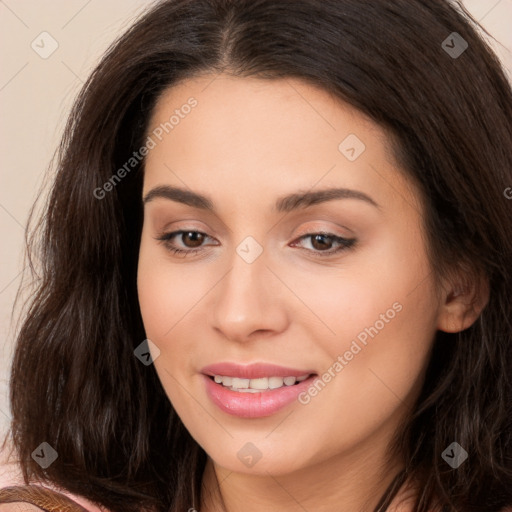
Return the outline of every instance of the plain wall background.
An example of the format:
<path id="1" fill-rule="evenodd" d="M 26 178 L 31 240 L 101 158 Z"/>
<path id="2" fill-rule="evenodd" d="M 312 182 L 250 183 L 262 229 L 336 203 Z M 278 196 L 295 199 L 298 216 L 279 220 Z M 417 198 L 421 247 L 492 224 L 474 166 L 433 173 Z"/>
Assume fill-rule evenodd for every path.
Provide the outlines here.
<path id="1" fill-rule="evenodd" d="M 19 0 L 0 0 L 0 32 L 2 40 L 2 65 L 0 71 L 0 99 L 1 125 L 0 152 L 2 159 L 0 174 L 0 223 L 1 241 L 0 266 L 0 434 L 5 435 L 10 417 L 8 401 L 8 379 L 15 329 L 12 307 L 23 272 L 24 230 L 30 208 L 38 194 L 52 156 L 58 144 L 65 121 L 73 100 L 86 78 L 110 43 L 121 33 L 148 7 L 155 2 L 138 0 L 54 0 L 42 2 Z M 512 0 L 465 0 L 465 4 L 473 15 L 499 43 L 492 43 L 512 78 Z M 57 48 L 50 56 L 45 55 L 57 44 Z"/>

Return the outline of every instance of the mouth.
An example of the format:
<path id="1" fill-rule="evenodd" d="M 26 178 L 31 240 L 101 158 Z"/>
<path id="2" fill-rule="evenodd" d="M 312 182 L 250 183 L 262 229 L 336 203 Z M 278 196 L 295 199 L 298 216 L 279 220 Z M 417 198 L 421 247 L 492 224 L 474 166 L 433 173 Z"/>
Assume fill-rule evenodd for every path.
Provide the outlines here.
<path id="1" fill-rule="evenodd" d="M 312 371 L 287 368 L 271 364 L 258 363 L 245 366 L 233 363 L 219 363 L 202 369 L 207 395 L 212 402 L 221 410 L 227 414 L 244 418 L 256 418 L 270 416 L 297 401 L 299 395 L 306 390 L 314 381 L 318 374 Z"/>

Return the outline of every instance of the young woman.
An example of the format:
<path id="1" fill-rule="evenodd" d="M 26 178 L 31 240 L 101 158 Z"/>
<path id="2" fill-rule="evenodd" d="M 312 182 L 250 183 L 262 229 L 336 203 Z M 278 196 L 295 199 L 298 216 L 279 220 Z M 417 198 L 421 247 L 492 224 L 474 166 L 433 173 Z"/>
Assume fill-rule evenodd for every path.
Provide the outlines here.
<path id="1" fill-rule="evenodd" d="M 500 65 L 467 16 L 445 0 L 293 0 L 169 0 L 158 3 L 110 49 L 79 95 L 65 132 L 52 193 L 33 243 L 40 243 L 42 266 L 36 292 L 18 337 L 11 381 L 12 436 L 24 481 L 0 491 L 0 503 L 31 502 L 50 511 L 52 499 L 74 499 L 74 506 L 114 511 L 231 512 L 279 511 L 499 512 L 512 504 L 512 199 L 512 92 Z"/>

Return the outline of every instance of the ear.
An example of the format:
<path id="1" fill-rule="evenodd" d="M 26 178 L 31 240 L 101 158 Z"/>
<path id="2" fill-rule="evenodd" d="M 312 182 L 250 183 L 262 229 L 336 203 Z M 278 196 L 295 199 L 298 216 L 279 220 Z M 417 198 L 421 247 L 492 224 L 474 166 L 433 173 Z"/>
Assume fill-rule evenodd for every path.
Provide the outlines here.
<path id="1" fill-rule="evenodd" d="M 488 278 L 481 273 L 472 272 L 457 275 L 444 282 L 442 286 L 441 302 L 437 328 L 442 331 L 450 333 L 454 333 L 462 331 L 470 327 L 477 319 L 488 302 L 490 289 Z"/>

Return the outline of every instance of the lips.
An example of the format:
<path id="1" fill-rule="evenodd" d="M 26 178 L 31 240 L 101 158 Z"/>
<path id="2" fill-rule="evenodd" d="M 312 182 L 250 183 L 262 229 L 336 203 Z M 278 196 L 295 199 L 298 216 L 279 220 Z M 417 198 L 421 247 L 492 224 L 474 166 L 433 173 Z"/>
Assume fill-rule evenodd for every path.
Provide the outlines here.
<path id="1" fill-rule="evenodd" d="M 297 378 L 307 374 L 309 375 L 316 372 L 310 369 L 296 369 L 272 364 L 262 363 L 255 363 L 247 365 L 241 365 L 234 363 L 224 362 L 206 366 L 201 371 L 202 374 L 213 376 L 217 375 L 241 378 L 246 379 L 255 379 L 267 377 L 283 377 L 293 376 Z"/>
<path id="2" fill-rule="evenodd" d="M 241 365 L 227 362 L 210 365 L 202 369 L 203 376 L 207 395 L 216 406 L 225 413 L 243 418 L 255 418 L 269 416 L 276 413 L 296 401 L 299 394 L 304 391 L 313 383 L 316 373 L 309 369 L 299 369 L 280 366 L 272 364 L 258 363 L 247 365 Z M 275 389 L 271 386 L 264 390 L 253 389 L 250 393 L 245 387 L 246 381 L 253 382 L 265 382 L 265 378 L 271 382 L 280 378 L 293 384 L 284 385 Z M 225 386 L 235 381 L 237 386 Z M 242 388 L 236 387 L 242 384 Z"/>

